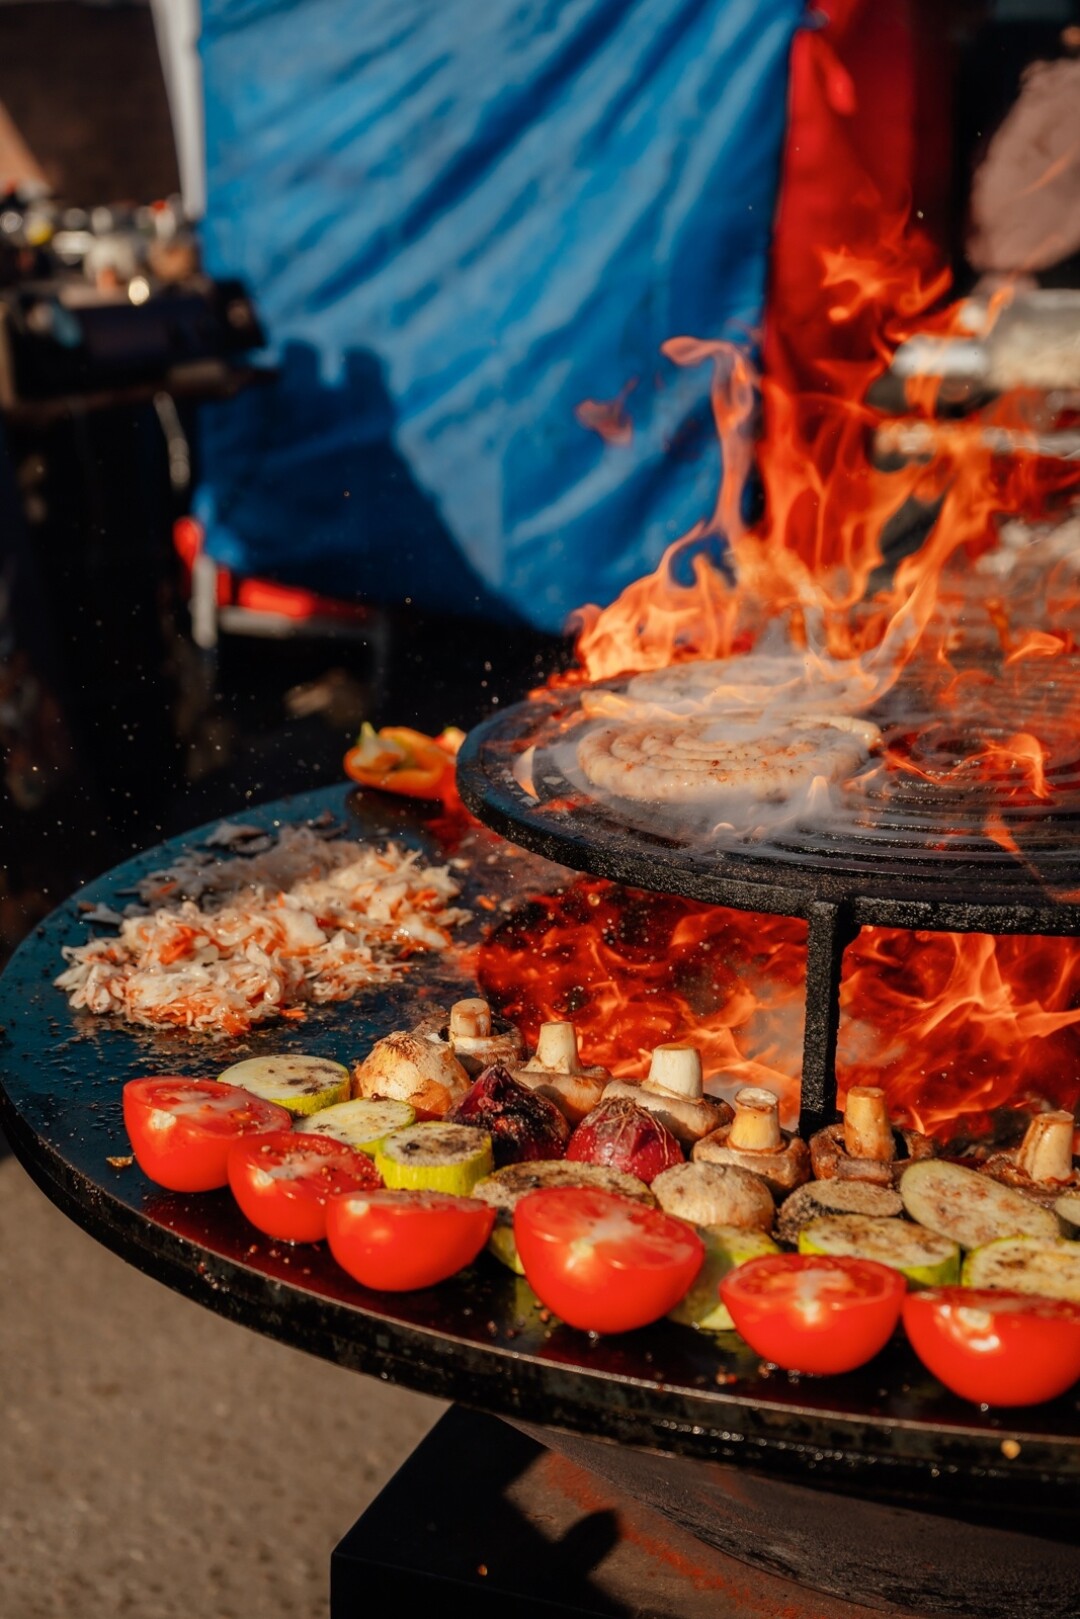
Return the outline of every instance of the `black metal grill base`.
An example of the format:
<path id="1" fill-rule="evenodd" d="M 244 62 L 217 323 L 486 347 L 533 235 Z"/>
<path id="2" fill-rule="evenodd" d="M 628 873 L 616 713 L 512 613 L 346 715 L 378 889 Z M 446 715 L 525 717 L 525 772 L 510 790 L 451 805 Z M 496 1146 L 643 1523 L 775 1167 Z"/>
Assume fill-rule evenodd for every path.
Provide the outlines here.
<path id="1" fill-rule="evenodd" d="M 927 1619 L 943 1614 L 998 1619 L 1060 1619 L 1080 1606 L 1080 1551 L 1068 1537 L 1046 1540 L 1004 1528 L 827 1495 L 722 1467 L 677 1461 L 536 1428 L 523 1428 L 453 1406 L 336 1549 L 331 1561 L 331 1619 L 356 1619 L 373 1612 L 432 1612 L 444 1619 L 541 1619 L 558 1614 L 584 1619 L 867 1619 Z"/>

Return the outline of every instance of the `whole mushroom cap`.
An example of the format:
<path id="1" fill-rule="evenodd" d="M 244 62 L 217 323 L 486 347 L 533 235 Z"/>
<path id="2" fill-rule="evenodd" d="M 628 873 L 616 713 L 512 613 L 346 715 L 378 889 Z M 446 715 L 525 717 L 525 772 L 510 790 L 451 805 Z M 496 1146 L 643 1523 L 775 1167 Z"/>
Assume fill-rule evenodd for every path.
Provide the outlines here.
<path id="1" fill-rule="evenodd" d="M 442 1117 L 470 1088 L 471 1078 L 448 1047 L 408 1031 L 395 1031 L 378 1042 L 364 1060 L 353 1068 L 350 1093 L 354 1097 L 384 1097 L 410 1102 L 420 1118 Z"/>
<path id="2" fill-rule="evenodd" d="M 851 1157 L 846 1150 L 843 1122 L 825 1126 L 810 1139 L 810 1153 L 813 1172 L 818 1179 L 827 1180 L 836 1178 L 858 1180 L 881 1186 L 894 1186 L 911 1163 L 933 1155 L 935 1150 L 933 1142 L 919 1132 L 903 1129 L 898 1132 L 906 1152 L 889 1160 Z"/>
<path id="3" fill-rule="evenodd" d="M 545 1096 L 559 1107 L 572 1125 L 576 1125 L 598 1105 L 610 1077 L 609 1071 L 600 1066 L 587 1067 L 581 1065 L 573 1023 L 565 1020 L 547 1022 L 541 1025 L 536 1053 L 523 1066 L 513 1070 L 515 1079 Z"/>
<path id="4" fill-rule="evenodd" d="M 652 1111 L 683 1144 L 690 1146 L 731 1119 L 732 1111 L 728 1103 L 704 1095 L 700 1055 L 694 1048 L 666 1045 L 654 1050 L 648 1077 L 642 1081 L 613 1080 L 604 1090 L 604 1100 L 620 1098 Z"/>
<path id="5" fill-rule="evenodd" d="M 780 1128 L 778 1099 L 772 1092 L 760 1087 L 745 1087 L 736 1094 L 733 1120 L 697 1143 L 693 1151 L 694 1161 L 737 1166 L 761 1177 L 776 1195 L 782 1196 L 810 1178 L 810 1154 L 801 1138 Z"/>

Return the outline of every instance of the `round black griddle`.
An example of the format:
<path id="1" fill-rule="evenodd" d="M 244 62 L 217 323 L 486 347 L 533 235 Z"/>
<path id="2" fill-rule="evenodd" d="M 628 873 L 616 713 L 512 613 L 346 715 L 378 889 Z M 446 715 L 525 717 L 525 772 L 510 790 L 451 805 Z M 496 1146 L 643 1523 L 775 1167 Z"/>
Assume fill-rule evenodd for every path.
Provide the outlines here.
<path id="1" fill-rule="evenodd" d="M 879 1501 L 916 1502 L 935 1514 L 1006 1515 L 1015 1528 L 1033 1518 L 1061 1555 L 1073 1539 L 1080 1478 L 1080 1409 L 1074 1396 L 1026 1411 L 984 1412 L 943 1392 L 899 1340 L 862 1370 L 843 1378 L 799 1379 L 766 1370 L 736 1336 L 711 1337 L 665 1322 L 620 1338 L 593 1339 L 546 1317 L 526 1285 L 485 1254 L 467 1273 L 426 1292 L 395 1295 L 369 1293 L 342 1273 L 323 1246 L 292 1248 L 265 1239 L 243 1220 L 227 1191 L 184 1196 L 161 1192 L 135 1168 L 109 1164 L 129 1152 L 119 1106 L 122 1081 L 152 1071 L 212 1075 L 240 1056 L 301 1049 L 351 1062 L 388 1031 L 410 1025 L 423 1007 L 474 989 L 462 956 L 420 958 L 398 983 L 311 1015 L 302 1025 L 275 1025 L 220 1044 L 186 1035 L 156 1035 L 72 1011 L 52 981 L 62 967 L 62 945 L 85 941 L 88 931 L 71 899 L 22 944 L 0 981 L 0 1122 L 29 1174 L 74 1221 L 141 1270 L 226 1317 L 351 1369 L 519 1420 L 666 1455 L 749 1468 L 753 1475 Z M 399 837 L 437 859 L 448 854 L 417 808 L 332 788 L 250 811 L 239 818 L 267 828 L 332 812 L 354 835 Z M 466 898 L 512 896 L 567 878 L 479 831 L 460 849 Z M 206 838 L 209 827 L 127 862 L 78 894 L 79 902 L 122 906 L 135 881 Z M 806 1543 L 791 1564 L 819 1557 L 819 1543 Z M 962 1611 L 1008 1613 L 992 1603 Z"/>
<path id="2" fill-rule="evenodd" d="M 1080 755 L 1048 773 L 1049 797 L 1039 798 L 1019 777 L 1005 792 L 974 780 L 948 788 L 914 771 L 868 770 L 822 825 L 794 826 L 763 840 L 719 834 L 710 842 L 678 836 L 668 807 L 598 797 L 566 777 L 545 737 L 577 734 L 580 695 L 572 691 L 539 696 L 499 712 L 469 733 L 459 758 L 457 781 L 468 808 L 504 836 L 551 860 L 616 881 L 733 908 L 812 919 L 821 906 L 842 908 L 856 926 L 871 925 L 995 933 L 1080 934 Z M 938 726 L 929 728 L 912 751 L 913 762 L 929 765 L 932 754 L 947 757 L 955 744 Z M 517 774 L 523 751 L 536 745 L 530 794 Z M 987 818 L 994 813 L 1018 853 L 987 833 Z M 1005 734 L 1019 727 L 1018 716 L 1002 725 Z"/>

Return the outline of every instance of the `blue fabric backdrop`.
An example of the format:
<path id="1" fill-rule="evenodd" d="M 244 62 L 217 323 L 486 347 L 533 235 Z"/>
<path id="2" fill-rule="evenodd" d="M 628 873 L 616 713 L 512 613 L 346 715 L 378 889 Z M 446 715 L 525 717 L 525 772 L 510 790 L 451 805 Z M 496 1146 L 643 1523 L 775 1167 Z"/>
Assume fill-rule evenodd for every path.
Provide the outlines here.
<path id="1" fill-rule="evenodd" d="M 740 335 L 759 325 L 785 115 L 788 52 L 804 0 L 202 0 L 209 206 L 203 232 L 207 268 L 246 279 L 260 306 L 281 380 L 206 412 L 198 505 L 212 554 L 230 567 L 349 595 L 519 617 L 552 631 L 584 600 L 606 601 L 657 561 L 665 545 L 711 508 L 719 468 L 707 412 L 708 369 L 679 370 L 657 352 L 670 335 Z M 609 445 L 574 417 L 581 400 L 614 398 L 630 381 L 631 444 Z"/>

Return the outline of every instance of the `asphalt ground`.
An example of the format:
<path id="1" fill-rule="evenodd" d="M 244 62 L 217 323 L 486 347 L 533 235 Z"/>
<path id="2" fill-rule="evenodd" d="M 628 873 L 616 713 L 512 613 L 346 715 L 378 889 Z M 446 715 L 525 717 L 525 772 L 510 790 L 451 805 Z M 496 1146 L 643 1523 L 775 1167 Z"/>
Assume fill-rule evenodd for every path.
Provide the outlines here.
<path id="1" fill-rule="evenodd" d="M 319 1361 L 224 1320 L 140 1273 L 86 1235 L 50 1204 L 11 1155 L 0 1161 L 0 1362 L 3 1379 L 3 1466 L 0 1470 L 0 1608 L 6 1619 L 251 1619 L 317 1619 L 327 1613 L 330 1551 L 441 1413 L 441 1403 Z"/>

